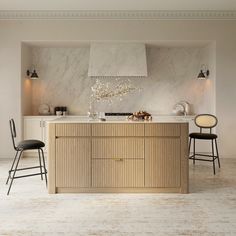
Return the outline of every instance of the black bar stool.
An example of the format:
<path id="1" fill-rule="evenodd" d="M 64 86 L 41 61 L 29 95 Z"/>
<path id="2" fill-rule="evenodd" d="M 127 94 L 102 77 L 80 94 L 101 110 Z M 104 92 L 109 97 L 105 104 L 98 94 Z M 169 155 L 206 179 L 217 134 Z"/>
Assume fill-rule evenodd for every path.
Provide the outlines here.
<path id="1" fill-rule="evenodd" d="M 36 140 L 27 140 L 21 141 L 16 147 L 15 143 L 16 133 L 15 123 L 13 119 L 12 119 L 8 122 L 10 122 L 10 128 L 13 145 L 13 146 L 16 151 L 16 153 L 10 170 L 9 171 L 8 177 L 6 183 L 7 185 L 9 181 L 10 178 L 11 180 L 10 185 L 8 190 L 7 195 L 9 195 L 13 182 L 14 179 L 28 177 L 37 175 L 41 175 L 41 180 L 43 180 L 43 174 L 45 175 L 46 187 L 47 185 L 47 173 L 44 155 L 43 149 L 42 149 L 45 145 L 42 141 Z M 26 150 L 35 150 L 37 149 L 38 150 L 39 162 L 39 166 L 35 166 L 31 167 L 23 168 L 18 169 L 18 165 L 23 152 Z M 17 171 L 20 171 L 32 169 L 36 169 L 39 168 L 40 172 L 33 174 L 23 175 L 19 176 L 15 176 Z M 12 172 L 14 174 L 11 176 Z M 43 165 L 41 164 L 43 161 Z M 41 160 L 42 157 L 42 162 Z"/>
<path id="2" fill-rule="evenodd" d="M 192 138 L 193 140 L 193 155 L 189 156 L 190 157 L 188 158 L 193 160 L 193 164 L 195 164 L 195 160 L 206 161 L 214 162 L 213 163 L 213 171 L 215 176 L 215 161 L 217 158 L 219 169 L 220 167 L 220 162 L 218 150 L 217 141 L 217 135 L 212 133 L 212 129 L 216 126 L 218 122 L 217 118 L 213 115 L 209 114 L 200 114 L 195 117 L 195 123 L 200 129 L 200 133 L 190 133 L 189 136 L 190 139 L 189 144 L 189 154 L 190 152 Z M 212 155 L 203 154 L 197 153 L 195 151 L 195 141 L 196 139 L 201 140 L 207 140 L 211 141 L 212 151 Z M 197 157 L 195 156 L 201 156 L 212 157 L 212 159 L 195 158 Z M 209 129 L 211 133 L 202 133 L 202 129 Z M 215 143 L 215 150 L 214 152 L 214 145 Z M 216 150 L 216 156 L 215 153 Z"/>

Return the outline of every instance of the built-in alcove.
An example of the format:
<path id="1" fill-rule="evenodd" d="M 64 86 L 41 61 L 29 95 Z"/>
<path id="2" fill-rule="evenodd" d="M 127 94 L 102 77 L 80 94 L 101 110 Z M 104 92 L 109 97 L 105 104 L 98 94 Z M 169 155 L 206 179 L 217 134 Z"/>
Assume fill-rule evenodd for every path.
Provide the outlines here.
<path id="1" fill-rule="evenodd" d="M 197 113 L 215 113 L 215 44 L 212 42 L 186 42 L 166 41 L 164 42 L 146 42 L 148 74 L 147 78 L 123 78 L 124 80 L 129 79 L 134 86 L 141 88 L 141 90 L 130 94 L 123 98 L 122 101 L 115 99 L 112 104 L 105 102 L 98 102 L 95 106 L 98 111 L 115 112 L 122 112 L 142 110 L 146 110 L 153 114 L 170 114 L 175 103 L 182 100 L 188 101 L 192 106 L 192 112 Z M 91 87 L 95 82 L 96 78 L 89 78 L 88 73 L 90 42 L 24 42 L 22 45 L 22 111 L 23 115 L 38 115 L 38 106 L 45 103 L 51 106 L 67 106 L 71 115 L 84 115 L 88 112 L 91 92 Z M 203 81 L 196 79 L 202 64 L 206 64 L 210 72 L 209 78 Z M 32 81 L 26 77 L 26 70 L 33 65 L 36 67 L 40 79 Z M 111 81 L 111 78 L 100 78 L 104 81 Z"/>

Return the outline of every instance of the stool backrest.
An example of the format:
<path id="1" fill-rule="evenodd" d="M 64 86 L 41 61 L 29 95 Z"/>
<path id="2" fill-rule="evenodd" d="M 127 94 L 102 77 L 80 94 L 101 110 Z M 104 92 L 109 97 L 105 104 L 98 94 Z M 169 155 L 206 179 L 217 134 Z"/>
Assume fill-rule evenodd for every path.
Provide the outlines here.
<path id="1" fill-rule="evenodd" d="M 14 149 L 16 149 L 15 140 L 16 136 L 17 137 L 15 125 L 14 119 L 10 119 L 12 120 L 9 120 L 10 126 L 11 135 Z"/>
<path id="2" fill-rule="evenodd" d="M 195 124 L 200 128 L 200 132 L 202 132 L 202 129 L 210 129 L 210 133 L 213 127 L 214 128 L 217 124 L 218 122 L 217 117 L 211 114 L 200 114 L 195 117 Z"/>

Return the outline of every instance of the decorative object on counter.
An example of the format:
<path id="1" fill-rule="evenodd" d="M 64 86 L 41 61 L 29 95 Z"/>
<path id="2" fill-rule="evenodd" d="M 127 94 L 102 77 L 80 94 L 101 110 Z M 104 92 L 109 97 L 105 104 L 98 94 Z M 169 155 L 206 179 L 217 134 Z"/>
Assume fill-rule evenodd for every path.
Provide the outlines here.
<path id="1" fill-rule="evenodd" d="M 62 115 L 65 116 L 68 114 L 67 107 L 61 107 Z"/>
<path id="2" fill-rule="evenodd" d="M 35 69 L 31 70 L 27 70 L 27 72 L 26 73 L 28 78 L 35 80 L 35 79 L 39 79 L 39 77 Z"/>
<path id="3" fill-rule="evenodd" d="M 201 69 L 198 75 L 197 79 L 203 80 L 208 78 L 210 73 L 205 64 L 203 64 L 202 66 L 201 64 Z"/>
<path id="4" fill-rule="evenodd" d="M 39 108 L 38 109 L 39 115 L 50 115 L 51 114 L 50 111 L 50 106 L 47 104 L 40 104 Z"/>
<path id="5" fill-rule="evenodd" d="M 116 83 L 106 82 L 102 82 L 101 80 L 97 79 L 94 85 L 91 87 L 92 93 L 91 97 L 92 101 L 108 100 L 111 104 L 112 102 L 112 98 L 117 97 L 115 98 L 119 98 L 119 100 L 122 100 L 122 97 L 130 93 L 141 89 L 132 85 L 130 80 L 128 79 L 125 81 L 121 81 L 120 78 L 117 78 L 115 79 Z"/>
<path id="6" fill-rule="evenodd" d="M 128 116 L 128 120 L 136 121 L 143 120 L 149 121 L 153 119 L 152 118 L 151 114 L 150 114 L 145 111 L 137 111 L 139 112 L 134 112 L 133 115 Z"/>
<path id="7" fill-rule="evenodd" d="M 141 90 L 141 88 L 136 87 L 132 85 L 130 79 L 122 80 L 118 77 L 116 78 L 115 79 L 115 83 L 113 82 L 102 82 L 99 78 L 98 80 L 97 78 L 95 83 L 91 88 L 92 93 L 91 95 L 90 104 L 88 114 L 89 118 L 96 119 L 98 115 L 98 113 L 94 111 L 94 102 L 104 101 L 108 101 L 111 105 L 113 101 L 113 98 L 117 98 L 121 101 L 122 100 L 124 96 L 128 95 L 128 94 L 137 90 Z"/>
<path id="8" fill-rule="evenodd" d="M 63 116 L 69 115 L 68 114 L 68 112 L 67 107 L 55 107 L 54 110 L 54 114 L 58 116 L 64 115 Z"/>
<path id="9" fill-rule="evenodd" d="M 94 100 L 90 101 L 89 107 L 89 111 L 87 112 L 89 119 L 93 120 L 96 119 L 97 119 L 98 115 L 98 113 L 94 111 L 94 101 L 92 101 Z"/>
<path id="10" fill-rule="evenodd" d="M 176 103 L 173 108 L 173 114 L 178 115 L 183 115 L 185 116 L 190 114 L 190 104 L 186 101 L 181 101 L 177 103 Z"/>
<path id="11" fill-rule="evenodd" d="M 105 114 L 105 112 L 99 112 L 98 115 L 99 120 L 102 121 L 106 121 Z"/>

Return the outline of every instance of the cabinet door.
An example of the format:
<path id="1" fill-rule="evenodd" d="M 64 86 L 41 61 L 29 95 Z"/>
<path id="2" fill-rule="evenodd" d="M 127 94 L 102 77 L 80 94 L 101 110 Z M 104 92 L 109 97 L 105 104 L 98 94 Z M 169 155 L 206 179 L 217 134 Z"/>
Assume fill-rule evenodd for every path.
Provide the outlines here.
<path id="1" fill-rule="evenodd" d="M 42 123 L 41 118 L 25 118 L 24 121 L 24 139 L 35 139 L 43 141 L 42 134 L 42 129 L 41 125 Z"/>
<path id="2" fill-rule="evenodd" d="M 90 187 L 91 183 L 91 137 L 60 137 L 56 139 L 56 187 Z"/>
<path id="3" fill-rule="evenodd" d="M 117 187 L 123 188 L 121 187 L 144 187 L 144 159 L 116 159 L 92 159 L 92 187 L 108 187 L 112 188 Z"/>
<path id="4" fill-rule="evenodd" d="M 145 187 L 180 187 L 181 161 L 180 156 L 181 158 L 180 151 L 180 138 L 168 137 L 165 138 L 161 137 L 146 137 L 145 140 Z"/>

